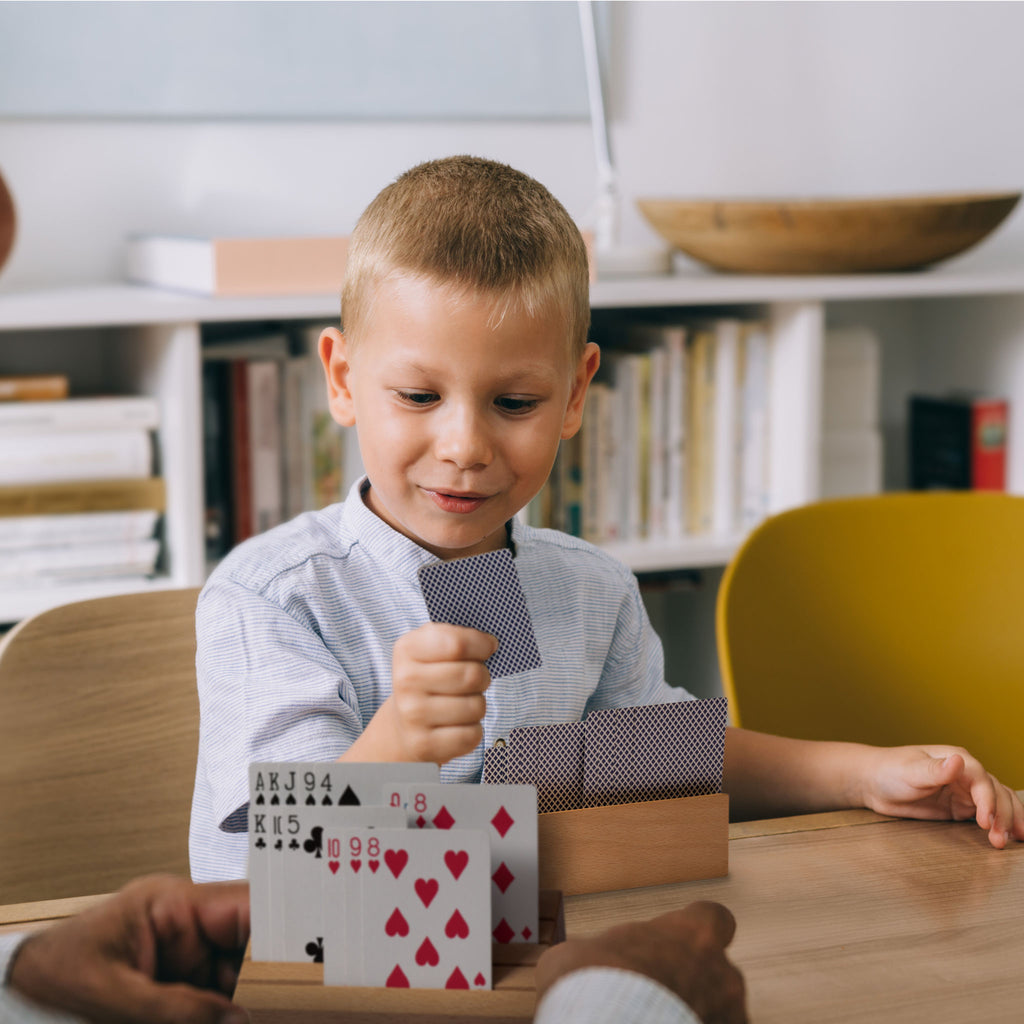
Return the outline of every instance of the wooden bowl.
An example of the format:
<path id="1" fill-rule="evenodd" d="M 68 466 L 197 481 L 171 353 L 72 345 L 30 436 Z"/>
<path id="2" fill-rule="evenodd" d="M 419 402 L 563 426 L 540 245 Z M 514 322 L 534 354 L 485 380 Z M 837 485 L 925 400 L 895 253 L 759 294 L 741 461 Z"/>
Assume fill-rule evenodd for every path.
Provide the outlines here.
<path id="1" fill-rule="evenodd" d="M 15 210 L 12 197 L 1 175 L 0 176 L 0 268 L 1 270 L 13 246 L 15 231 Z"/>
<path id="2" fill-rule="evenodd" d="M 642 213 L 659 234 L 680 251 L 719 270 L 772 274 L 827 274 L 909 270 L 924 267 L 964 251 L 994 230 L 1008 215 L 1021 197 L 1021 192 L 838 200 L 688 200 L 647 198 L 636 200 Z"/>

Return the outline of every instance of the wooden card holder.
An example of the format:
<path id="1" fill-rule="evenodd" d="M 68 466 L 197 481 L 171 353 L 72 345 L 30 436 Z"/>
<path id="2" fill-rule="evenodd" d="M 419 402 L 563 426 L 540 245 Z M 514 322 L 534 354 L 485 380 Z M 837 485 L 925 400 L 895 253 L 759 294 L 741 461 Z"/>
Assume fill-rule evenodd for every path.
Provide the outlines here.
<path id="1" fill-rule="evenodd" d="M 536 1003 L 535 964 L 546 949 L 565 938 L 564 910 L 561 892 L 541 890 L 539 936 L 538 944 L 493 944 L 493 989 L 485 991 L 464 991 L 324 986 L 322 964 L 252 962 L 247 951 L 234 996 L 235 1002 L 247 1009 L 254 1024 L 456 1024 L 461 1020 L 483 1021 L 487 1024 L 530 1024 Z"/>
<path id="2" fill-rule="evenodd" d="M 728 795 L 717 794 L 544 813 L 539 815 L 539 883 L 542 889 L 557 889 L 568 895 L 634 888 L 722 876 L 728 874 Z"/>

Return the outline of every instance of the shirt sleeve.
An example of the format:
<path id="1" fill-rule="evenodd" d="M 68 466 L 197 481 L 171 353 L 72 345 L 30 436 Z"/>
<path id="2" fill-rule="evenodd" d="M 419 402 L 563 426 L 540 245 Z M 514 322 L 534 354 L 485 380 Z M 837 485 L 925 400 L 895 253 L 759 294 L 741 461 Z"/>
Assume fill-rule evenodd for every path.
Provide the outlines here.
<path id="1" fill-rule="evenodd" d="M 364 729 L 354 691 L 339 663 L 310 624 L 261 595 L 229 579 L 213 578 L 200 596 L 196 615 L 197 679 L 200 707 L 199 771 L 204 773 L 217 826 L 231 830 L 232 815 L 248 801 L 248 765 L 255 761 L 290 760 L 327 761 L 338 759 Z"/>
<path id="2" fill-rule="evenodd" d="M 602 709 L 674 702 L 694 699 L 692 694 L 680 686 L 669 685 L 664 679 L 664 654 L 660 640 L 650 622 L 635 579 L 631 575 L 622 595 L 614 631 L 599 684 L 587 703 L 586 712 Z"/>
<path id="3" fill-rule="evenodd" d="M 546 994 L 536 1012 L 533 1024 L 700 1024 L 699 1019 L 682 999 L 665 987 L 642 974 L 608 967 L 595 967 L 577 970 L 561 978 Z"/>
<path id="4" fill-rule="evenodd" d="M 0 1024 L 84 1024 L 81 1019 L 57 1012 L 44 1009 L 27 1001 L 8 986 L 9 973 L 16 953 L 27 936 L 19 933 L 0 934 L 0 1016 Z"/>

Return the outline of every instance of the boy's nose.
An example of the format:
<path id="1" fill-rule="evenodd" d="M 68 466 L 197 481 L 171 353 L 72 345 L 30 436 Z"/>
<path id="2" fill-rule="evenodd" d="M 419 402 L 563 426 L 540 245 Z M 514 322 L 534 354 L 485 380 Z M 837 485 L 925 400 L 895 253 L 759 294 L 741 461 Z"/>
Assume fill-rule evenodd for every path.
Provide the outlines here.
<path id="1" fill-rule="evenodd" d="M 435 454 L 440 460 L 454 463 L 461 469 L 468 469 L 476 466 L 489 464 L 493 456 L 492 448 L 487 429 L 482 417 L 467 409 L 452 409 L 439 423 L 435 443 Z"/>

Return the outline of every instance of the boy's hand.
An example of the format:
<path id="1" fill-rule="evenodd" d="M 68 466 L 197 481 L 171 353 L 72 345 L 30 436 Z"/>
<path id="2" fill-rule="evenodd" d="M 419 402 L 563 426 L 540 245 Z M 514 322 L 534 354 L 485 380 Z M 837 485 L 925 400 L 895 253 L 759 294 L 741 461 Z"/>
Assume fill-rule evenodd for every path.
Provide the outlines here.
<path id="1" fill-rule="evenodd" d="M 476 749 L 483 737 L 482 721 L 486 711 L 485 693 L 492 679 L 484 662 L 497 650 L 498 642 L 493 636 L 471 628 L 439 623 L 429 623 L 402 636 L 395 645 L 393 652 L 392 694 L 381 709 L 386 712 L 395 742 L 403 760 L 443 763 Z"/>
<path id="2" fill-rule="evenodd" d="M 864 781 L 864 805 L 879 813 L 896 816 L 934 820 L 942 819 L 965 820 L 975 818 L 978 825 L 989 833 L 989 841 L 995 848 L 1005 848 L 1012 838 L 1024 841 L 1024 806 L 1015 792 L 988 773 L 977 759 L 960 747 L 937 745 L 884 748 L 872 748 Z"/>

